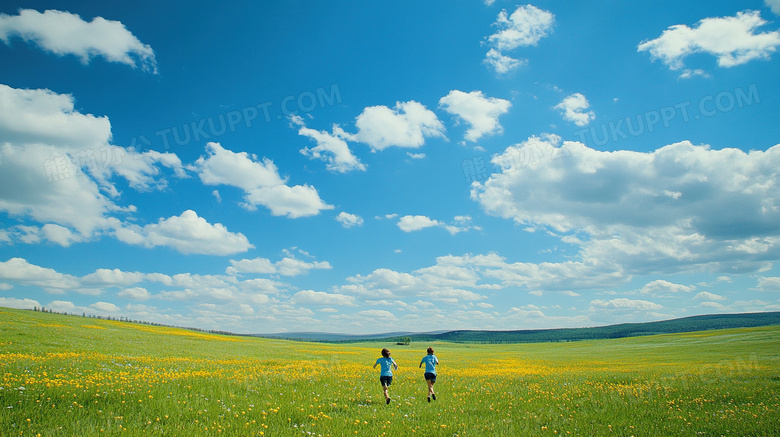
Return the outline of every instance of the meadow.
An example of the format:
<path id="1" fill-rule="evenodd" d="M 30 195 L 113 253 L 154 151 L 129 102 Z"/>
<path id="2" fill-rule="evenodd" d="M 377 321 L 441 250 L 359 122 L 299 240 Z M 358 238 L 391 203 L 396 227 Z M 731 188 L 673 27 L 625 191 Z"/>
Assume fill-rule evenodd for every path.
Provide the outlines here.
<path id="1" fill-rule="evenodd" d="M 407 346 L 376 342 L 325 344 L 210 334 L 173 328 L 0 308 L 0 436 L 168 435 L 173 436 L 363 436 L 502 436 L 547 435 L 619 436 L 780 435 L 780 326 L 774 326 L 565 343 L 499 344 L 413 343 Z M 386 406 L 373 364 L 382 347 L 389 347 L 400 366 L 390 390 L 393 401 Z M 428 346 L 433 346 L 440 361 L 436 401 L 427 403 L 425 383 L 418 365 Z"/>

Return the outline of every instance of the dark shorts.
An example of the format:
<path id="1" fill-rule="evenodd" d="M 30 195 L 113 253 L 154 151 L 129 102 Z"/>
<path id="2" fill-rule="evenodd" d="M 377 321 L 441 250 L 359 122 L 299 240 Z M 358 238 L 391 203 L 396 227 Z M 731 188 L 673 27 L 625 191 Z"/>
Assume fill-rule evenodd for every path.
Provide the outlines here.
<path id="1" fill-rule="evenodd" d="M 390 386 L 392 383 L 393 376 L 380 376 L 380 382 L 382 386 Z"/>
<path id="2" fill-rule="evenodd" d="M 427 371 L 424 375 L 426 381 L 429 380 L 433 382 L 436 382 L 436 377 L 438 376 L 434 373 L 428 372 Z"/>

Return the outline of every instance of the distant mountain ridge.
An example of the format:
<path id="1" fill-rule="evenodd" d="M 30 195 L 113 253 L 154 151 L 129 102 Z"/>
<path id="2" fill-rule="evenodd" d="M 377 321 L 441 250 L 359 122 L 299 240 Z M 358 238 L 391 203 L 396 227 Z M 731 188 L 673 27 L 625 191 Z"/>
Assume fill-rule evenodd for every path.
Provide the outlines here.
<path id="1" fill-rule="evenodd" d="M 430 341 L 488 343 L 519 343 L 576 341 L 691 332 L 733 328 L 753 327 L 780 324 L 780 312 L 753 313 L 699 315 L 662 321 L 635 323 L 625 323 L 598 327 L 525 330 L 460 330 L 419 333 L 401 332 L 368 335 L 334 334 L 309 332 L 268 334 L 257 334 L 258 337 L 277 338 L 302 341 L 331 342 L 383 341 L 394 342 L 406 336 L 413 342 Z"/>

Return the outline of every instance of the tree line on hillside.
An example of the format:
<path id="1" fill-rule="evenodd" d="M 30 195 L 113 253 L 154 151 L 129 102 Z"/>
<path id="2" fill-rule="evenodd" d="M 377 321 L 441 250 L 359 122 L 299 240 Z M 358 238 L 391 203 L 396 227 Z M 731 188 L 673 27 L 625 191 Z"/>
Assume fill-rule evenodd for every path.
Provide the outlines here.
<path id="1" fill-rule="evenodd" d="M 411 336 L 413 341 L 438 341 L 488 343 L 513 343 L 558 342 L 622 338 L 627 337 L 702 331 L 718 329 L 753 327 L 780 324 L 780 312 L 704 315 L 663 321 L 639 323 L 628 323 L 599 327 L 532 330 L 492 331 L 468 330 L 459 330 L 433 334 L 420 334 Z"/>

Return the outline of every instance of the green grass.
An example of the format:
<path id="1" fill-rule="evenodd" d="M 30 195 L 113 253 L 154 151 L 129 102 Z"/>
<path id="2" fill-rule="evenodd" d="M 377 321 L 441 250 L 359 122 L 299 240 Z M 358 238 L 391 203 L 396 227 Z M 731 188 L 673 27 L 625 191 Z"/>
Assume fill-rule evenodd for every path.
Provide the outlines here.
<path id="1" fill-rule="evenodd" d="M 780 436 L 780 327 L 774 326 L 579 342 L 487 345 L 443 343 L 412 343 L 411 347 L 375 342 L 340 344 L 304 343 L 246 337 L 229 337 L 168 328 L 0 308 L 0 435 L 49 436 L 134 435 L 265 435 L 270 436 L 345 435 L 432 436 L 537 435 L 684 436 L 699 435 Z M 400 366 L 390 390 L 393 401 L 385 406 L 373 364 L 382 347 L 389 347 Z M 431 344 L 440 360 L 437 400 L 428 404 L 419 362 Z"/>

